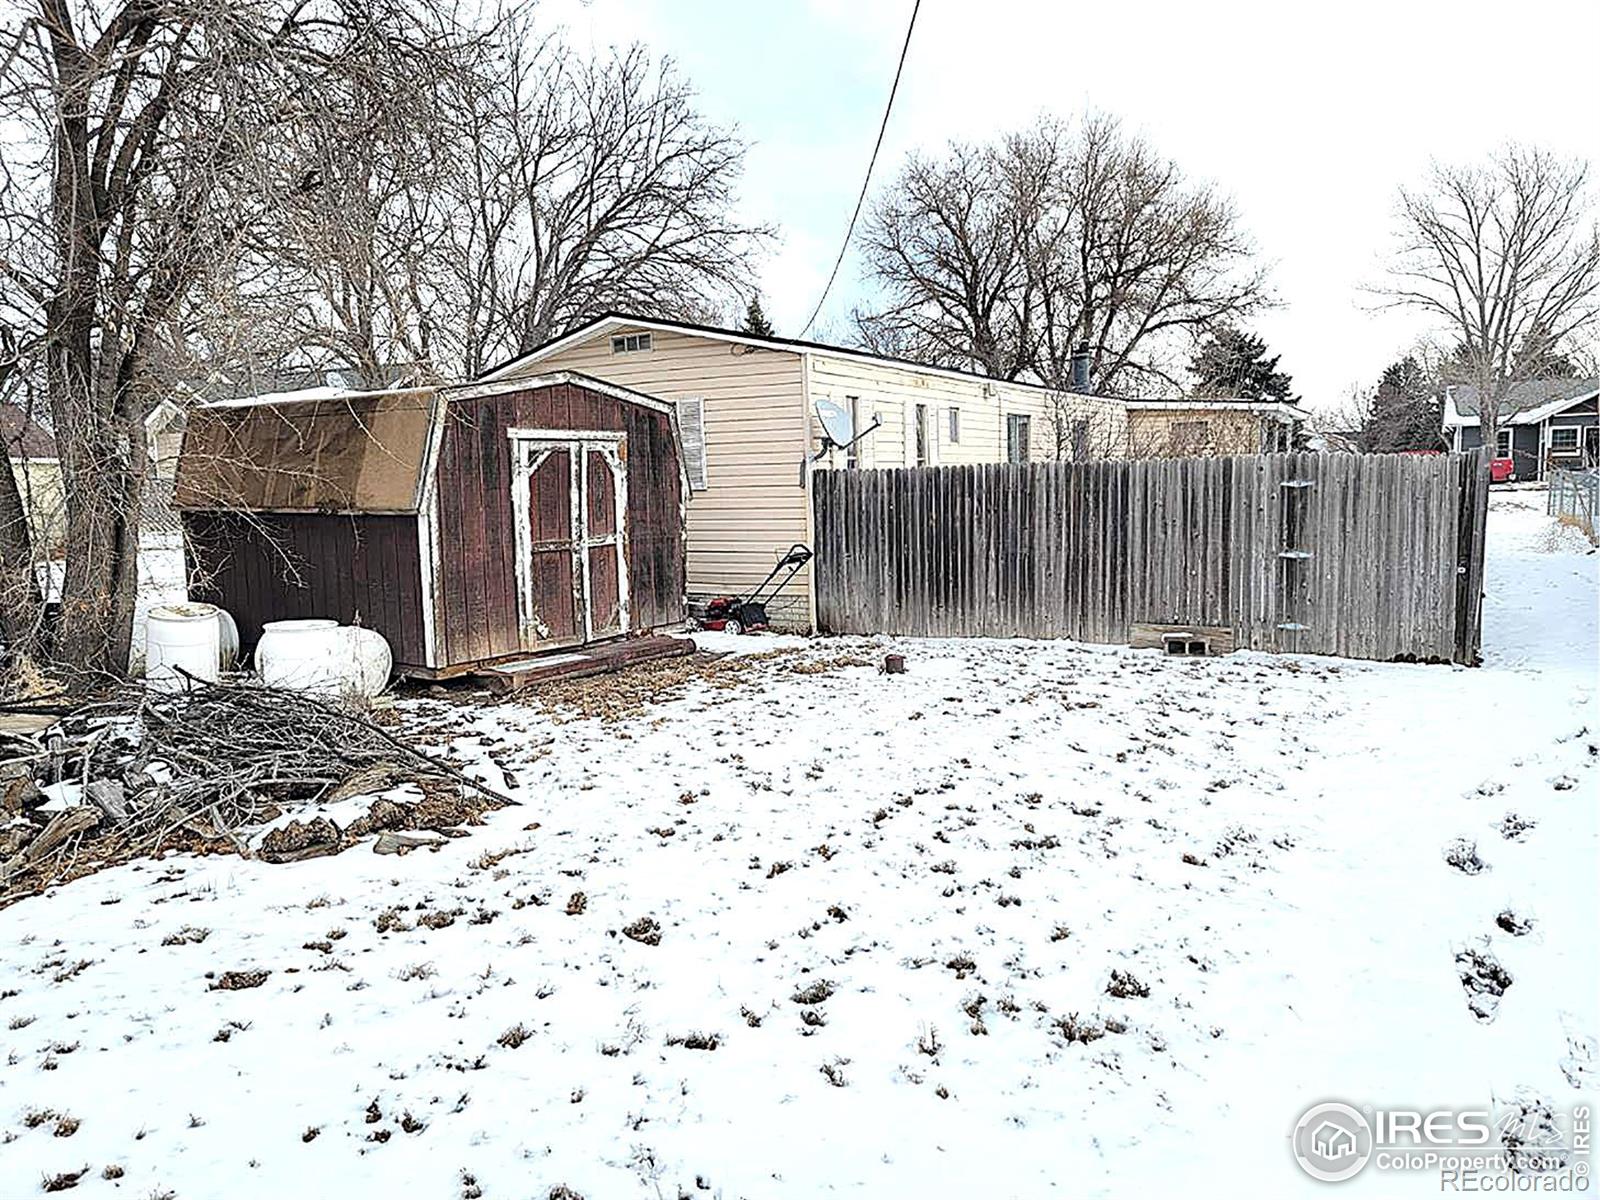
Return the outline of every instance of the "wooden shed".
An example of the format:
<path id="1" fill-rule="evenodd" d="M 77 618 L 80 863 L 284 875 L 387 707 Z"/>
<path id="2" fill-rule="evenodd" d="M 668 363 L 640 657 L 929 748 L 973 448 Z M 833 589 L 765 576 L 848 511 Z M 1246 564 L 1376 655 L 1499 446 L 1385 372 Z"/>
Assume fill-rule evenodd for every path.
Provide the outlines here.
<path id="1" fill-rule="evenodd" d="M 576 373 L 558 372 L 505 383 L 364 393 L 320 389 L 195 408 L 190 415 L 178 467 L 174 504 L 182 513 L 188 547 L 191 596 L 220 604 L 234 614 L 247 648 L 270 620 L 324 616 L 377 629 L 390 641 L 399 673 L 424 678 L 519 667 L 529 656 L 682 625 L 686 620 L 684 530 L 688 486 L 674 408 L 652 397 Z"/>

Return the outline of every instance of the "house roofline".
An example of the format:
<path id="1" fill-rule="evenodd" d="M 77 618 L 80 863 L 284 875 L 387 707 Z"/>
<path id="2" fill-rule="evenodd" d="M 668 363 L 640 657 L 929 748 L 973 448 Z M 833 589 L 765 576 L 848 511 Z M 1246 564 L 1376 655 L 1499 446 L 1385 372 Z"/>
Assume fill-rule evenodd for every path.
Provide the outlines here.
<path id="1" fill-rule="evenodd" d="M 1564 398 L 1550 401 L 1535 408 L 1529 408 L 1507 416 L 1500 422 L 1500 426 L 1521 425 L 1537 425 L 1574 405 L 1600 398 L 1600 387 Z M 1454 387 L 1446 387 L 1444 394 L 1444 410 L 1442 424 L 1444 428 L 1475 428 L 1481 425 L 1480 415 L 1463 415 L 1455 408 Z"/>
<path id="2" fill-rule="evenodd" d="M 1132 399 L 1121 401 L 1128 409 L 1138 411 L 1171 411 L 1194 410 L 1218 412 L 1241 411 L 1277 416 L 1292 420 L 1308 421 L 1312 418 L 1309 412 L 1294 405 L 1280 402 L 1225 399 L 1221 398 L 1197 398 L 1185 400 L 1138 400 Z"/>
<path id="3" fill-rule="evenodd" d="M 1022 380 L 1005 380 L 977 372 L 929 365 L 911 360 L 875 354 L 858 349 L 796 339 L 765 337 L 708 325 L 608 311 L 562 335 L 493 367 L 478 377 L 481 382 L 497 381 L 518 366 L 537 362 L 610 329 L 636 327 L 662 332 L 677 332 L 759 349 L 777 350 L 803 357 L 812 355 L 837 356 L 930 375 L 1065 395 L 1083 395 L 1095 399 L 1117 402 L 1118 397 L 1081 393 Z"/>

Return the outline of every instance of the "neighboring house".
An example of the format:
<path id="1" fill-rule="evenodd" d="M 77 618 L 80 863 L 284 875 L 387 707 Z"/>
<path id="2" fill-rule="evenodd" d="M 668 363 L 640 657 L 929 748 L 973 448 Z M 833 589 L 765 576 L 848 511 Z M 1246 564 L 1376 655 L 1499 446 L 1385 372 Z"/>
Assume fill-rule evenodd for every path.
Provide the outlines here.
<path id="1" fill-rule="evenodd" d="M 54 436 L 21 408 L 13 404 L 0 404 L 0 441 L 4 441 L 9 467 L 13 472 L 28 520 L 30 537 L 37 552 L 52 556 L 64 543 L 66 530 L 64 495 L 59 457 Z"/>
<path id="2" fill-rule="evenodd" d="M 162 400 L 146 417 L 146 446 L 152 462 L 156 479 L 166 481 L 174 480 L 186 422 L 186 407 L 168 397 Z"/>
<path id="3" fill-rule="evenodd" d="M 1321 429 L 1306 431 L 1302 440 L 1306 451 L 1313 453 L 1360 453 L 1360 438 L 1359 431 L 1340 431 Z"/>
<path id="4" fill-rule="evenodd" d="M 1235 399 L 1192 398 L 1180 400 L 1126 400 L 1129 458 L 1208 456 L 1268 453 L 1295 449 L 1308 412 L 1286 403 Z"/>
<path id="5" fill-rule="evenodd" d="M 1600 378 L 1581 379 L 1529 380 L 1514 382 L 1501 405 L 1497 442 L 1493 457 L 1512 460 L 1516 480 L 1541 480 L 1550 469 L 1572 469 L 1600 465 L 1600 422 L 1597 418 L 1597 401 L 1600 397 Z M 1454 450 L 1469 450 L 1483 446 L 1477 389 L 1469 384 L 1446 388 L 1443 405 L 1445 434 Z"/>
<path id="6" fill-rule="evenodd" d="M 810 468 L 875 468 L 1117 456 L 1125 443 L 1125 411 L 1121 401 L 920 365 L 841 347 L 610 313 L 484 375 L 483 382 L 509 380 L 560 370 L 576 371 L 676 403 L 695 500 L 688 508 L 687 591 L 695 607 L 718 595 L 742 592 L 761 582 L 792 543 L 811 544 Z M 802 572 L 770 608 L 776 623 L 807 629 L 815 623 L 809 572 Z"/>

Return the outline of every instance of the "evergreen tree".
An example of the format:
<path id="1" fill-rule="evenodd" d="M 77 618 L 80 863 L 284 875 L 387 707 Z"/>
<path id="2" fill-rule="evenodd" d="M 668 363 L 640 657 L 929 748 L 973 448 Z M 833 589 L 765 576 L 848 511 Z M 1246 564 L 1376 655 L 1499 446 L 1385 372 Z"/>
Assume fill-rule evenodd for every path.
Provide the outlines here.
<path id="1" fill-rule="evenodd" d="M 774 337 L 774 331 L 762 308 L 759 295 L 754 295 L 749 302 L 741 331 L 759 337 Z"/>
<path id="2" fill-rule="evenodd" d="M 1442 449 L 1444 445 L 1442 430 L 1442 387 L 1412 354 L 1385 368 L 1375 390 L 1358 437 L 1361 449 L 1368 452 L 1389 452 Z"/>
<path id="3" fill-rule="evenodd" d="M 1224 326 L 1213 331 L 1191 360 L 1190 370 L 1196 379 L 1197 395 L 1291 403 L 1298 398 L 1292 394 L 1292 378 L 1278 369 L 1279 355 L 1268 356 L 1266 344 L 1261 338 L 1231 326 Z"/>

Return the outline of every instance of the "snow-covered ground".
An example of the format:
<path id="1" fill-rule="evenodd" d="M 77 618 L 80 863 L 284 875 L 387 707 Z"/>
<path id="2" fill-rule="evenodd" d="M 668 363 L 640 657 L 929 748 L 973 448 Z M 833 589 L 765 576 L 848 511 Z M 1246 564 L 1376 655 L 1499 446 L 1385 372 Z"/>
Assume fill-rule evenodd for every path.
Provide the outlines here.
<path id="1" fill-rule="evenodd" d="M 46 1177 L 79 1171 L 87 1195 L 508 1197 L 1281 1195 L 1318 1189 L 1292 1163 L 1287 1135 L 1310 1102 L 1476 1107 L 1530 1088 L 1561 1108 L 1595 1092 L 1600 1011 L 1597 864 L 1597 556 L 1544 518 L 1540 494 L 1495 495 L 1482 670 L 1243 655 L 1197 662 L 1060 642 L 902 641 L 908 674 L 878 675 L 883 642 L 788 643 L 622 721 L 555 719 L 536 704 L 410 706 L 524 802 L 438 852 L 379 858 L 363 848 L 287 867 L 229 858 L 176 858 L 106 871 L 0 913 L 0 1194 L 29 1194 Z M 1513 979 L 1489 1022 L 1471 1012 L 1455 958 L 1467 949 L 1494 956 Z M 1345 1186 L 1353 1196 L 1435 1195 L 1439 1178 L 1366 1173 Z M 1472 841 L 1487 868 L 1471 875 L 1445 862 L 1456 839 Z M 224 971 L 270 970 L 258 988 L 212 990 Z"/>

